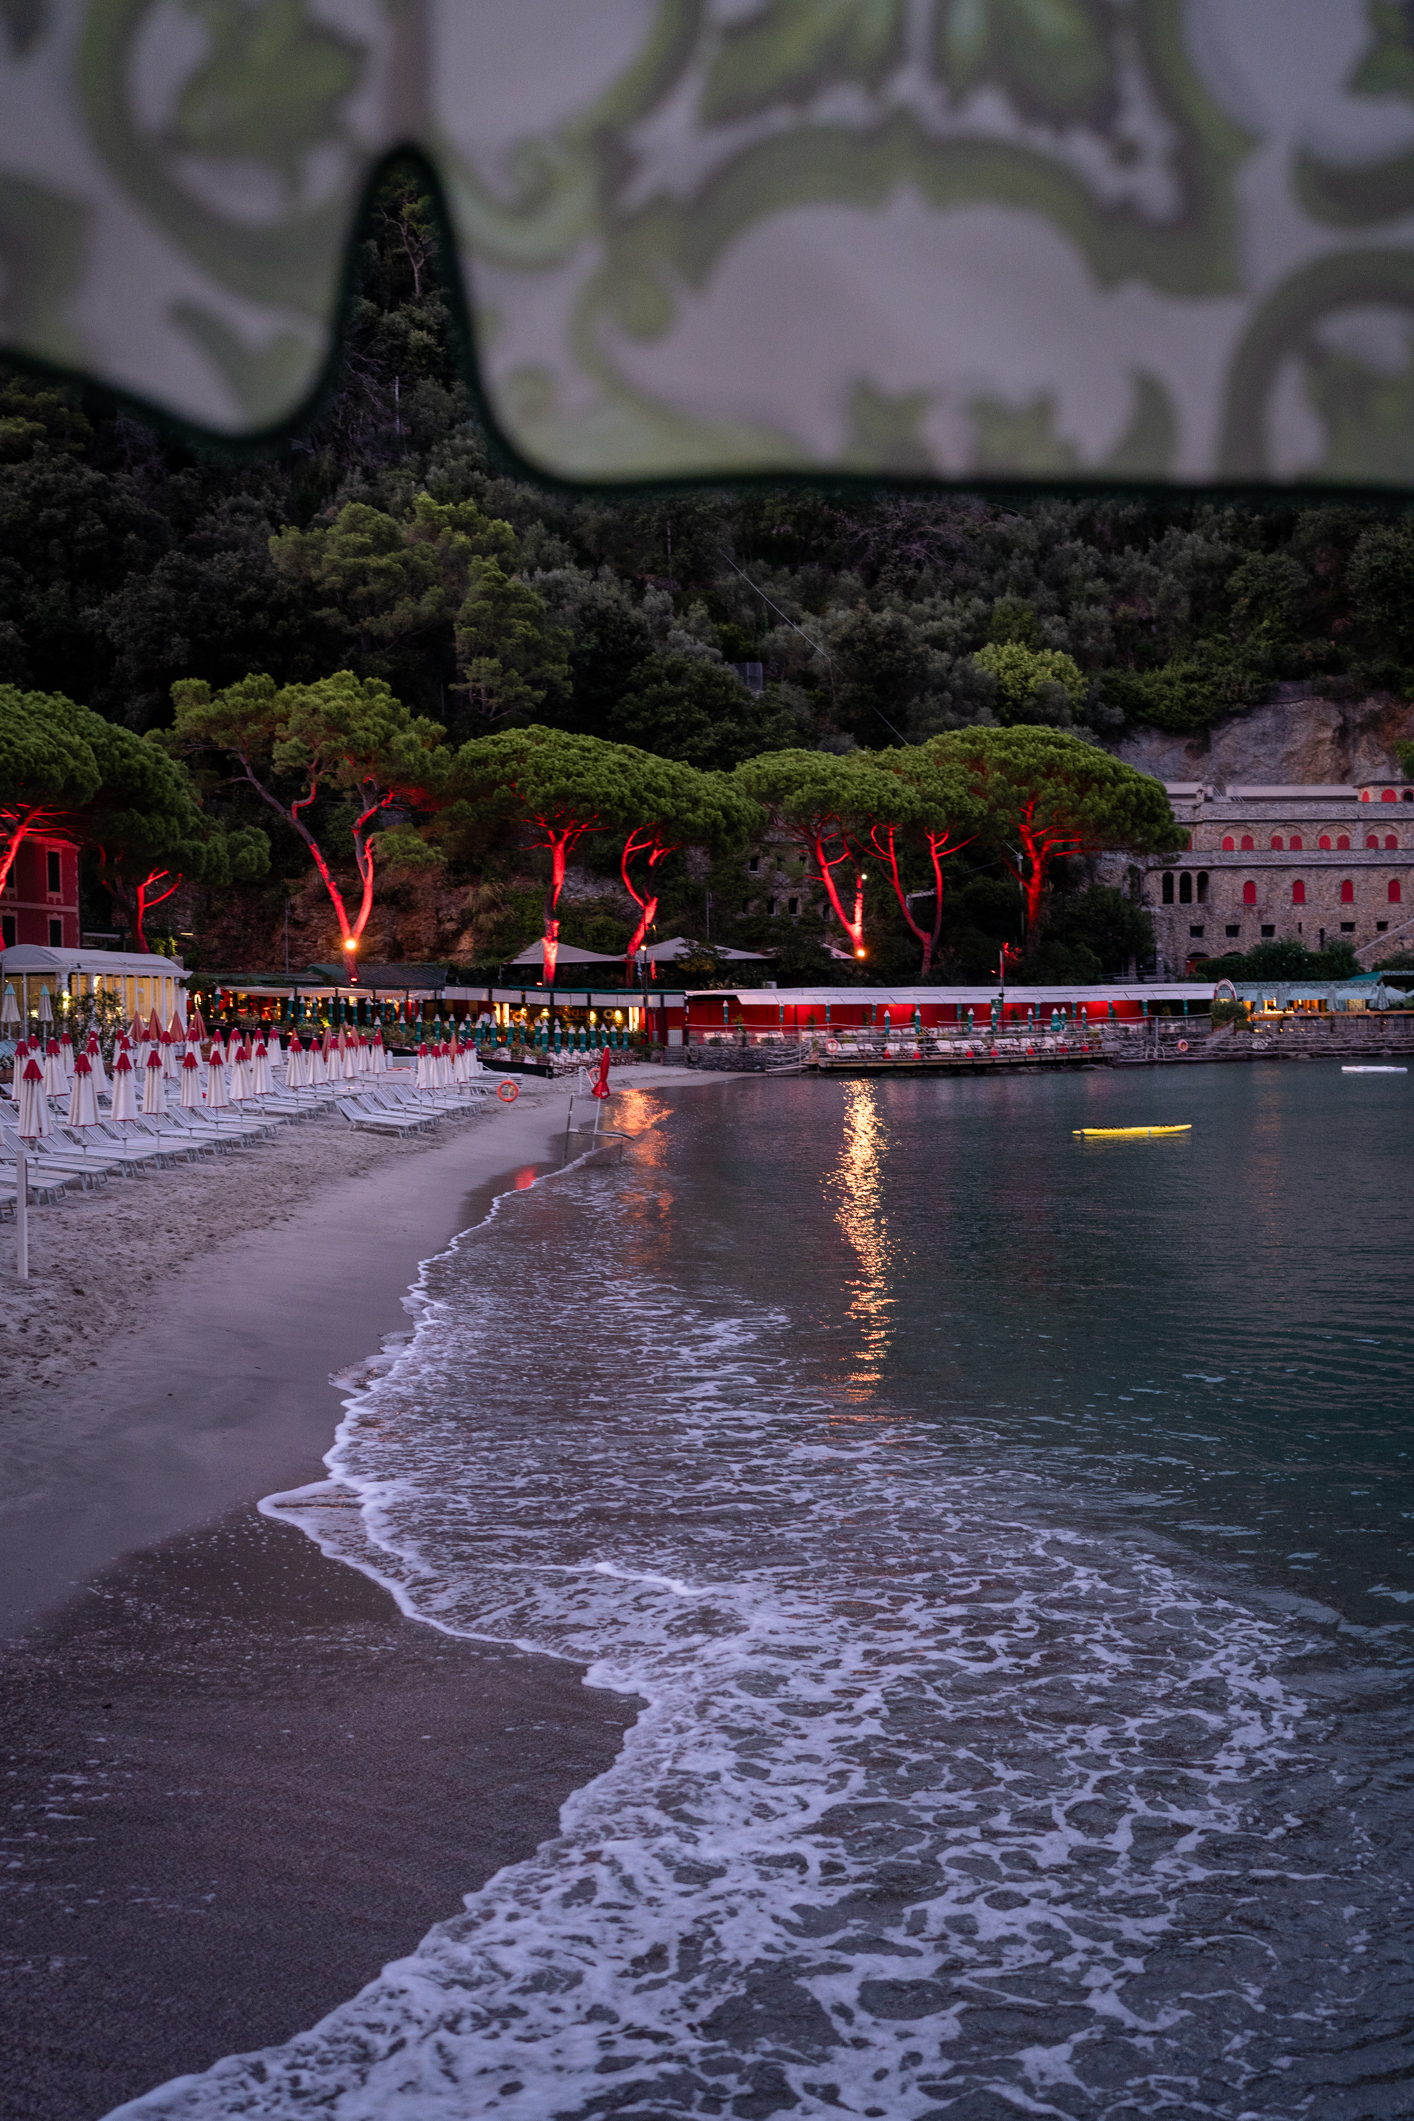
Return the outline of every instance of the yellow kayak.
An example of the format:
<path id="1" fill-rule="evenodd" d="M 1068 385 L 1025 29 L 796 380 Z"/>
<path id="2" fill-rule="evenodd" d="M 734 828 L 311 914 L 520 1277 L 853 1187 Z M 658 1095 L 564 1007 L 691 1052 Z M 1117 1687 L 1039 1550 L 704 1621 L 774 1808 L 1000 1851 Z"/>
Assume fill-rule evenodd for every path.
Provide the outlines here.
<path id="1" fill-rule="evenodd" d="M 1191 1124 L 1111 1128 L 1085 1128 L 1072 1130 L 1076 1136 L 1091 1139 L 1128 1139 L 1175 1135 L 1191 1131 Z"/>

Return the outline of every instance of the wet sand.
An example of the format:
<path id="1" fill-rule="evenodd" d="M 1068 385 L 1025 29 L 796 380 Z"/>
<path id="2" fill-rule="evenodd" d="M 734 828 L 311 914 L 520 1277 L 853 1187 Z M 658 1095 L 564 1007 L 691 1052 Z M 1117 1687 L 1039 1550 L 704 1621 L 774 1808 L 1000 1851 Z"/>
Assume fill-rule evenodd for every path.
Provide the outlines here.
<path id="1" fill-rule="evenodd" d="M 559 1164 L 567 1091 L 530 1081 L 516 1104 L 442 1131 L 430 1148 L 303 1125 L 240 1157 L 174 1174 L 184 1192 L 136 1181 L 33 1218 L 36 1280 L 25 1293 L 0 1269 L 14 1315 L 37 1300 L 48 1338 L 42 1367 L 1 1356 L 0 1631 L 0 1748 L 12 1796 L 0 1882 L 0 2116 L 12 2121 L 90 2121 L 173 2075 L 289 2037 L 347 1998 L 496 1870 L 554 1832 L 560 1803 L 614 1758 L 636 1704 L 584 1687 L 579 1666 L 446 1638 L 404 1619 L 384 1591 L 254 1509 L 260 1495 L 319 1477 L 340 1408 L 331 1375 L 356 1370 L 387 1335 L 409 1329 L 403 1298 L 420 1262 L 485 1213 L 496 1193 Z M 83 1260 L 128 1290 L 129 1322 L 66 1350 L 54 1322 L 84 1314 Z M 644 1067 L 614 1078 L 625 1087 L 709 1087 L 724 1080 Z M 208 1242 L 189 1258 L 190 1200 L 204 1201 Z"/>

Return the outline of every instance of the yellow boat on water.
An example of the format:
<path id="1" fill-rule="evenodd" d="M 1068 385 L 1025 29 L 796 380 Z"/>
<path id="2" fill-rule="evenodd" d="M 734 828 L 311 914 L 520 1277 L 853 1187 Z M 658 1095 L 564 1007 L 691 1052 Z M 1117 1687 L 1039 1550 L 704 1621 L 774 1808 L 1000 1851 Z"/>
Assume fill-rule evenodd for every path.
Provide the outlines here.
<path id="1" fill-rule="evenodd" d="M 1088 1139 L 1133 1139 L 1177 1135 L 1191 1131 L 1191 1124 L 1186 1123 L 1181 1125 L 1168 1125 L 1110 1128 L 1085 1128 L 1072 1130 L 1076 1136 Z"/>

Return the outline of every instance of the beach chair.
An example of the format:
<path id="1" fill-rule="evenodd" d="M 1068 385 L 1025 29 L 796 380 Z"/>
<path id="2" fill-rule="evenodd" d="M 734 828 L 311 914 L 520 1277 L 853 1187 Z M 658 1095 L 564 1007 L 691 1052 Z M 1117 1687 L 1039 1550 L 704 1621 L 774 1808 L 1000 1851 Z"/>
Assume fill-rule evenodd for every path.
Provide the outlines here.
<path id="1" fill-rule="evenodd" d="M 350 1128 L 395 1136 L 405 1136 L 426 1130 L 427 1121 L 423 1116 L 410 1114 L 405 1116 L 388 1111 L 376 1111 L 365 1109 L 352 1099 L 341 1097 L 335 1100 L 338 1111 L 347 1121 Z"/>
<path id="2" fill-rule="evenodd" d="M 107 1154 L 106 1148 L 98 1148 L 74 1139 L 75 1130 L 60 1122 L 51 1134 L 41 1138 L 42 1146 L 38 1152 L 45 1161 L 83 1175 L 86 1190 L 107 1182 L 114 1173 L 123 1170 L 119 1160 Z M 0 1143 L 7 1153 L 13 1154 L 19 1145 L 17 1130 L 10 1123 L 0 1123 Z"/>
<path id="3" fill-rule="evenodd" d="M 65 1176 L 35 1158 L 27 1150 L 26 1155 L 27 1188 L 36 1200 L 44 1204 L 56 1204 L 67 1198 Z M 11 1158 L 8 1162 L 0 1161 L 0 1183 L 8 1187 L 12 1201 L 17 1201 L 18 1195 L 17 1165 Z"/>

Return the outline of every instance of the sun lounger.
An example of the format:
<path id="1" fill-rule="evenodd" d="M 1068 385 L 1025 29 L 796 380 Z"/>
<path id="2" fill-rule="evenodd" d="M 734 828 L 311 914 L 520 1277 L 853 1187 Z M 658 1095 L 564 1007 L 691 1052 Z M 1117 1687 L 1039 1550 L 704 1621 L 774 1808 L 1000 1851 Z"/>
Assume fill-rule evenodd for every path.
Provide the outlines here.
<path id="1" fill-rule="evenodd" d="M 337 1098 L 336 1106 L 351 1128 L 394 1136 L 404 1136 L 423 1131 L 429 1123 L 424 1116 L 411 1114 L 404 1116 L 388 1111 L 378 1111 L 362 1107 L 351 1099 Z"/>
<path id="2" fill-rule="evenodd" d="M 111 1175 L 122 1168 L 116 1159 L 74 1144 L 66 1129 L 60 1128 L 40 1139 L 43 1146 L 32 1149 L 25 1143 L 26 1154 L 38 1156 L 43 1162 L 82 1178 L 85 1190 L 107 1183 Z M 8 1156 L 14 1156 L 20 1145 L 20 1137 L 12 1126 L 0 1123 L 0 1145 Z"/>
<path id="3" fill-rule="evenodd" d="M 27 1154 L 26 1169 L 28 1191 L 39 1203 L 54 1204 L 66 1199 L 66 1177 Z M 17 1199 L 18 1181 L 16 1163 L 12 1160 L 0 1162 L 0 1183 L 8 1186 L 12 1201 Z"/>

